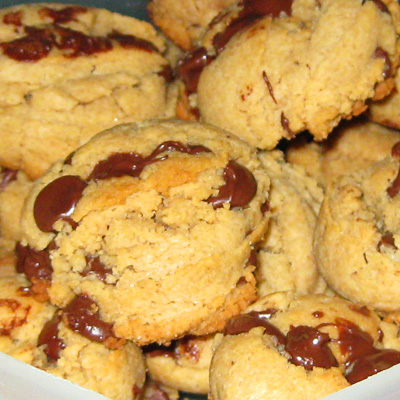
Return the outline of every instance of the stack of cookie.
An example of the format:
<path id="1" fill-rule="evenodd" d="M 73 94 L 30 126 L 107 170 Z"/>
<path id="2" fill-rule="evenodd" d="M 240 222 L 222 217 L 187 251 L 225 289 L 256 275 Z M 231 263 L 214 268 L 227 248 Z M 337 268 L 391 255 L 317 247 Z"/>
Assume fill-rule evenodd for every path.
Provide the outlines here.
<path id="1" fill-rule="evenodd" d="M 0 11 L 0 85 L 4 85 L 0 99 L 0 351 L 116 400 L 178 398 L 178 391 L 208 395 L 213 400 L 282 399 L 317 400 L 400 362 L 400 266 L 399 257 L 400 235 L 400 137 L 396 104 L 400 50 L 400 7 L 395 0 L 253 0 L 187 1 L 182 5 L 173 0 L 150 0 L 149 14 L 161 33 L 148 23 L 100 9 L 50 3 L 17 6 Z"/>

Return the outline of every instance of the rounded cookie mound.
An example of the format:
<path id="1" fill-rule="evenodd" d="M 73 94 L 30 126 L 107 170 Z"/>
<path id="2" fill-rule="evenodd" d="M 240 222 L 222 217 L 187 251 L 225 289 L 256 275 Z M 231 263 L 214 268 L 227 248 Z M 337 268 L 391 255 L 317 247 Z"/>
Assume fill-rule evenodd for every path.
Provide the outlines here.
<path id="1" fill-rule="evenodd" d="M 396 130 L 388 128 L 373 122 L 368 121 L 364 118 L 357 118 L 350 121 L 346 121 L 338 126 L 330 135 L 328 139 L 320 144 L 314 142 L 300 143 L 302 138 L 296 143 L 288 148 L 286 155 L 289 162 L 293 164 L 303 166 L 307 173 L 315 178 L 324 187 L 340 176 L 358 169 L 365 168 L 374 162 L 381 160 L 387 157 L 393 145 L 400 140 L 400 133 Z"/>
<path id="2" fill-rule="evenodd" d="M 270 209 L 271 215 L 267 233 L 258 246 L 258 259 L 257 278 L 259 295 L 265 295 L 277 291 L 292 290 L 300 294 L 311 293 L 315 291 L 322 290 L 325 286 L 319 274 L 313 251 L 313 236 L 318 213 L 323 199 L 323 192 L 314 179 L 306 175 L 301 168 L 293 166 L 285 161 L 283 155 L 279 150 L 271 152 L 260 152 L 259 157 L 271 180 L 270 199 Z"/>
<path id="3" fill-rule="evenodd" d="M 78 321 L 65 312 L 58 313 L 46 323 L 39 335 L 32 365 L 33 365 L 54 375 L 68 380 L 81 386 L 104 395 L 113 400 L 131 400 L 139 398 L 144 386 L 145 378 L 145 366 L 142 352 L 138 346 L 131 342 L 123 343 L 117 348 L 108 348 L 95 337 L 94 332 L 99 333 L 103 327 L 94 324 L 92 318 Z"/>
<path id="4" fill-rule="evenodd" d="M 318 399 L 348 386 L 400 361 L 400 353 L 392 349 L 384 349 L 381 343 L 380 320 L 377 314 L 368 308 L 337 297 L 328 297 L 321 295 L 311 295 L 297 298 L 291 293 L 277 293 L 261 299 L 251 307 L 253 311 L 234 318 L 227 325 L 225 329 L 226 336 L 216 350 L 211 365 L 210 378 L 211 394 L 215 400 L 251 399 L 255 397 L 274 400 L 291 399 L 302 400 Z M 365 368 L 369 361 L 372 367 L 377 366 L 377 370 Z M 383 367 L 384 363 L 379 361 L 388 361 L 387 367 Z"/>
<path id="5" fill-rule="evenodd" d="M 40 176 L 53 162 L 64 157 L 95 134 L 116 124 L 163 116 L 170 111 L 166 82 L 169 81 L 169 62 L 164 58 L 165 42 L 150 24 L 106 10 L 52 3 L 20 5 L 0 10 L 0 164 L 12 169 L 23 169 L 32 179 Z"/>
<path id="6" fill-rule="evenodd" d="M 77 295 L 87 295 L 96 303 L 104 320 L 113 324 L 116 336 L 131 339 L 141 344 L 156 341 L 162 343 L 187 333 L 204 334 L 220 329 L 228 318 L 244 309 L 255 296 L 253 269 L 248 260 L 253 247 L 265 232 L 268 222 L 267 208 L 269 180 L 257 157 L 255 149 L 228 133 L 211 126 L 180 121 L 150 121 L 142 123 L 122 125 L 99 134 L 65 160 L 57 163 L 34 185 L 23 210 L 22 222 L 25 238 L 20 247 L 20 262 L 29 264 L 30 256 L 41 254 L 48 273 L 30 273 L 39 282 L 42 276 L 50 283 L 49 294 L 52 302 L 62 308 Z"/>
<path id="7" fill-rule="evenodd" d="M 382 97 L 388 94 L 394 85 L 392 76 L 398 61 L 397 41 L 398 37 L 399 6 L 394 0 L 390 7 L 381 2 L 354 0 L 327 0 L 321 1 L 289 0 L 282 2 L 241 2 L 211 27 L 204 37 L 202 47 L 196 49 L 181 62 L 180 74 L 190 95 L 189 102 L 192 107 L 197 106 L 202 120 L 227 129 L 262 149 L 273 149 L 281 138 L 291 138 L 300 131 L 309 130 L 318 141 L 324 139 L 340 120 L 360 114 L 367 108 L 366 101 L 371 98 Z"/>
<path id="8" fill-rule="evenodd" d="M 236 0 L 187 0 L 183 2 L 176 0 L 151 0 L 148 5 L 150 17 L 155 24 L 176 44 L 185 50 L 189 50 L 196 42 L 210 22 L 227 6 Z"/>
<path id="9" fill-rule="evenodd" d="M 399 162 L 400 155 L 399 144 L 393 146 L 391 156 L 379 161 L 364 169 L 344 175 L 328 186 L 317 224 L 314 241 L 315 252 L 322 274 L 333 289 L 345 297 L 384 311 L 400 310 L 400 301 L 399 290 L 400 286 L 399 273 L 400 269 L 399 256 L 400 235 L 399 216 L 400 205 Z"/>

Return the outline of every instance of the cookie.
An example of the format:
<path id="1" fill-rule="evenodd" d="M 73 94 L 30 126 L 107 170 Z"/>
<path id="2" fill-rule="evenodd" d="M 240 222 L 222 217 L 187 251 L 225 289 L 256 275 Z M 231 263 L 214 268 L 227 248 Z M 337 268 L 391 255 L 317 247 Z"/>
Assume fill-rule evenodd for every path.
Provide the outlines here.
<path id="1" fill-rule="evenodd" d="M 340 124 L 331 134 L 328 139 L 320 144 L 314 142 L 304 143 L 297 143 L 290 145 L 286 153 L 287 160 L 293 164 L 303 166 L 309 175 L 314 177 L 324 187 L 339 176 L 368 166 L 374 162 L 384 159 L 389 154 L 394 144 L 400 140 L 400 134 L 397 130 L 390 129 L 376 123 L 370 122 L 364 118 L 359 118 L 354 120 Z"/>
<path id="2" fill-rule="evenodd" d="M 22 217 L 24 238 L 20 246 L 20 264 L 30 265 L 30 257 L 40 257 L 42 261 L 36 271 L 30 269 L 30 279 L 51 283 L 48 292 L 53 303 L 62 308 L 82 293 L 88 296 L 98 305 L 101 318 L 112 325 L 116 336 L 133 340 L 141 345 L 153 342 L 164 343 L 189 333 L 201 335 L 221 329 L 227 319 L 243 310 L 255 297 L 254 267 L 248 263 L 250 253 L 267 228 L 269 214 L 265 211 L 268 200 L 269 178 L 260 164 L 255 149 L 228 133 L 211 126 L 177 121 L 149 121 L 141 123 L 121 125 L 97 135 L 68 158 L 55 164 L 40 180 L 36 181 L 25 204 Z"/>
<path id="3" fill-rule="evenodd" d="M 366 168 L 342 176 L 328 186 L 317 223 L 314 241 L 315 254 L 322 274 L 333 289 L 344 297 L 361 302 L 382 311 L 395 311 L 400 309 L 399 282 L 398 273 L 400 266 L 398 261 L 399 231 L 399 204 L 400 200 L 398 179 L 399 163 L 399 143 L 393 147 L 391 156 Z"/>
<path id="4" fill-rule="evenodd" d="M 380 340 L 381 334 L 379 326 L 380 320 L 377 314 L 366 307 L 335 297 L 312 295 L 297 298 L 289 293 L 278 293 L 261 299 L 253 307 L 253 312 L 233 318 L 225 328 L 226 336 L 217 348 L 212 361 L 210 373 L 211 397 L 216 400 L 229 399 L 250 399 L 255 397 L 266 399 L 318 399 L 348 386 L 400 361 L 400 353 L 393 349 L 383 349 Z M 374 371 L 369 370 L 361 363 L 370 361 L 375 368 L 374 360 L 389 361 L 384 368 L 383 363 Z"/>
<path id="5" fill-rule="evenodd" d="M 41 331 L 48 320 L 52 318 L 56 308 L 50 304 L 36 301 L 33 297 L 26 294 L 21 288 L 27 285 L 26 279 L 22 276 L 15 273 L 0 274 L 0 351 L 20 360 L 27 363 L 32 364 L 37 344 L 37 339 Z M 0 271 L 3 271 L 3 266 L 1 266 Z"/>
<path id="6" fill-rule="evenodd" d="M 325 285 L 319 274 L 317 264 L 313 254 L 313 236 L 318 213 L 323 199 L 323 193 L 322 189 L 313 178 L 306 175 L 303 170 L 286 162 L 282 153 L 278 151 L 271 152 L 261 152 L 259 156 L 263 166 L 266 170 L 271 181 L 270 198 L 270 207 L 271 217 L 267 232 L 258 247 L 258 259 L 257 278 L 259 295 L 265 295 L 277 291 L 292 290 L 299 294 L 305 294 L 324 289 Z"/>
<path id="7" fill-rule="evenodd" d="M 169 387 L 174 388 L 180 391 L 206 395 L 209 391 L 209 370 L 212 356 L 222 337 L 221 332 L 216 334 L 197 337 L 195 336 L 190 336 L 174 341 L 168 348 L 158 347 L 145 352 L 146 365 L 149 374 L 155 381 L 160 382 Z"/>
<path id="8" fill-rule="evenodd" d="M 155 25 L 160 28 L 162 32 L 166 34 L 172 41 L 185 50 L 190 50 L 196 42 L 210 22 L 226 7 L 236 0 L 186 0 L 184 3 L 176 0 L 151 0 L 148 5 L 149 15 Z"/>
<path id="9" fill-rule="evenodd" d="M 232 6 L 232 12 L 227 13 L 212 25 L 202 40 L 202 46 L 195 49 L 180 63 L 179 73 L 189 95 L 188 104 L 190 108 L 197 108 L 202 121 L 210 123 L 228 130 L 262 149 L 273 149 L 282 138 L 291 139 L 299 132 L 307 130 L 319 141 L 325 139 L 342 118 L 348 119 L 365 111 L 369 98 L 382 98 L 390 92 L 394 85 L 392 76 L 398 63 L 398 37 L 399 5 L 395 1 L 387 3 L 355 0 L 349 1 L 337 0 L 315 1 L 294 0 L 277 3 L 268 2 L 256 5 L 251 2 L 241 2 Z"/>
<path id="10" fill-rule="evenodd" d="M 168 93 L 167 82 L 172 78 L 169 63 L 163 55 L 165 48 L 165 41 L 149 23 L 101 9 L 52 3 L 41 3 L 29 5 L 20 5 L 0 10 L 0 93 L 0 165 L 17 170 L 22 170 L 31 178 L 37 178 L 54 162 L 65 157 L 77 147 L 83 144 L 96 133 L 120 123 L 172 115 L 175 106 Z"/>
<path id="11" fill-rule="evenodd" d="M 90 334 L 88 338 L 70 329 L 63 321 L 63 316 L 56 313 L 53 318 L 49 320 L 40 333 L 38 338 L 33 365 L 54 375 L 68 380 L 81 386 L 95 391 L 113 400 L 129 400 L 141 398 L 145 380 L 145 368 L 143 356 L 140 348 L 130 341 L 118 348 L 111 349 L 93 339 Z M 93 320 L 75 322 L 76 327 L 83 323 L 90 323 L 81 331 L 93 333 L 91 329 L 99 327 L 90 325 Z"/>
<path id="12" fill-rule="evenodd" d="M 21 171 L 10 170 L 5 168 L 0 168 L 0 257 L 10 256 L 14 251 L 16 242 L 20 240 L 22 235 L 20 223 L 20 217 L 24 201 L 28 194 L 32 185 L 32 181 L 28 179 L 26 175 Z"/>

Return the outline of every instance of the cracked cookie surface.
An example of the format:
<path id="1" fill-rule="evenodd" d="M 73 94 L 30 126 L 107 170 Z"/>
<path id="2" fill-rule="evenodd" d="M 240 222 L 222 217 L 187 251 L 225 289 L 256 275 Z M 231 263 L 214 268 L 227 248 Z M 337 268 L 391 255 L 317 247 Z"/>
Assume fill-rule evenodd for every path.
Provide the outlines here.
<path id="1" fill-rule="evenodd" d="M 150 24 L 106 10 L 53 3 L 21 5 L 0 10 L 0 17 L 0 164 L 11 169 L 22 169 L 32 178 L 37 178 L 55 161 L 64 157 L 95 134 L 119 123 L 135 121 L 153 117 L 163 117 L 170 112 L 170 99 L 166 83 L 169 64 L 163 55 L 165 48 L 165 41 Z"/>
<path id="2" fill-rule="evenodd" d="M 154 341 L 163 343 L 187 333 L 206 334 L 220 329 L 227 318 L 240 312 L 255 298 L 255 281 L 248 261 L 251 250 L 267 229 L 269 214 L 262 211 L 268 200 L 269 179 L 258 159 L 254 148 L 226 132 L 207 125 L 177 121 L 149 121 L 144 123 L 121 125 L 97 135 L 65 161 L 56 163 L 40 180 L 36 181 L 23 210 L 22 223 L 24 234 L 21 251 L 28 262 L 32 255 L 42 254 L 47 264 L 50 300 L 62 308 L 78 294 L 86 294 L 96 302 L 105 321 L 113 324 L 116 335 L 144 344 Z"/>

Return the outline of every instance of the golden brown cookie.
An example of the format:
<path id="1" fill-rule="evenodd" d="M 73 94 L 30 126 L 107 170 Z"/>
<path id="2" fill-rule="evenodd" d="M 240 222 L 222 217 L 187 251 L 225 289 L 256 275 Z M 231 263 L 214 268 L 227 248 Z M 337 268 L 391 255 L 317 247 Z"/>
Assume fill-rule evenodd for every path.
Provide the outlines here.
<path id="1" fill-rule="evenodd" d="M 270 201 L 270 207 L 271 217 L 267 232 L 258 247 L 258 267 L 257 271 L 258 291 L 259 295 L 265 295 L 277 291 L 293 290 L 300 295 L 322 290 L 325 286 L 322 279 L 319 275 L 318 268 L 313 253 L 313 238 L 318 212 L 323 199 L 323 193 L 322 189 L 313 178 L 306 175 L 303 170 L 286 162 L 281 151 L 261 152 L 259 157 L 271 180 Z"/>
<path id="2" fill-rule="evenodd" d="M 273 149 L 281 138 L 291 139 L 299 132 L 309 130 L 317 140 L 325 139 L 342 118 L 350 118 L 363 112 L 367 107 L 366 100 L 387 95 L 394 86 L 392 77 L 398 62 L 398 31 L 399 5 L 394 1 L 387 6 L 382 2 L 351 0 L 327 0 L 323 1 L 290 0 L 277 3 L 268 2 L 258 5 L 252 2 L 241 2 L 232 6 L 231 11 L 212 24 L 202 41 L 202 46 L 193 51 L 180 63 L 180 75 L 186 86 L 189 108 L 197 107 L 201 120 L 227 129 L 260 148 Z"/>
<path id="3" fill-rule="evenodd" d="M 361 118 L 340 124 L 331 134 L 328 139 L 320 144 L 314 142 L 302 143 L 298 142 L 290 146 L 286 152 L 286 156 L 288 161 L 293 164 L 302 166 L 309 175 L 313 177 L 324 187 L 339 176 L 366 167 L 372 163 L 383 159 L 389 154 L 393 145 L 400 140 L 400 133 L 396 130 L 387 128 L 383 126 L 369 121 L 364 118 Z"/>
<path id="4" fill-rule="evenodd" d="M 152 342 L 167 342 L 188 333 L 205 334 L 221 329 L 226 319 L 241 312 L 255 297 L 254 266 L 248 263 L 250 253 L 267 228 L 268 216 L 264 208 L 268 200 L 269 179 L 258 158 L 255 149 L 228 133 L 211 126 L 177 121 L 154 121 L 122 125 L 97 135 L 65 161 L 56 163 L 34 186 L 25 205 L 22 218 L 24 237 L 19 253 L 21 264 L 29 264 L 31 257 L 41 257 L 42 263 L 36 271 L 43 271 L 44 282 L 51 283 L 48 293 L 52 302 L 63 308 L 77 296 L 87 295 L 96 303 L 103 320 L 114 325 L 115 336 L 133 340 L 140 344 Z M 31 270 L 30 277 L 40 283 L 41 275 Z"/>
<path id="5" fill-rule="evenodd" d="M 53 162 L 64 157 L 95 134 L 116 124 L 173 114 L 166 83 L 171 78 L 169 63 L 164 57 L 165 41 L 150 24 L 106 10 L 52 3 L 40 3 L 29 5 L 20 5 L 0 10 L 0 165 L 13 169 L 22 169 L 31 179 L 40 176 Z"/>
<path id="6" fill-rule="evenodd" d="M 315 252 L 322 274 L 333 289 L 346 298 L 361 302 L 379 310 L 388 311 L 398 311 L 400 307 L 400 298 L 399 294 L 400 282 L 399 278 L 400 264 L 398 260 L 399 247 L 399 187 L 399 143 L 392 148 L 392 155 L 365 168 L 342 176 L 328 186 L 317 224 L 314 244 Z"/>
<path id="7" fill-rule="evenodd" d="M 292 293 L 277 293 L 261 299 L 251 307 L 254 311 L 234 318 L 228 323 L 225 329 L 226 336 L 217 348 L 212 361 L 210 373 L 211 396 L 214 400 L 243 399 L 261 398 L 275 400 L 289 399 L 303 400 L 318 399 L 348 386 L 396 363 L 400 362 L 400 353 L 393 349 L 384 348 L 381 342 L 380 317 L 367 307 L 344 300 L 338 297 L 328 297 L 320 295 L 312 295 L 296 298 Z"/>

